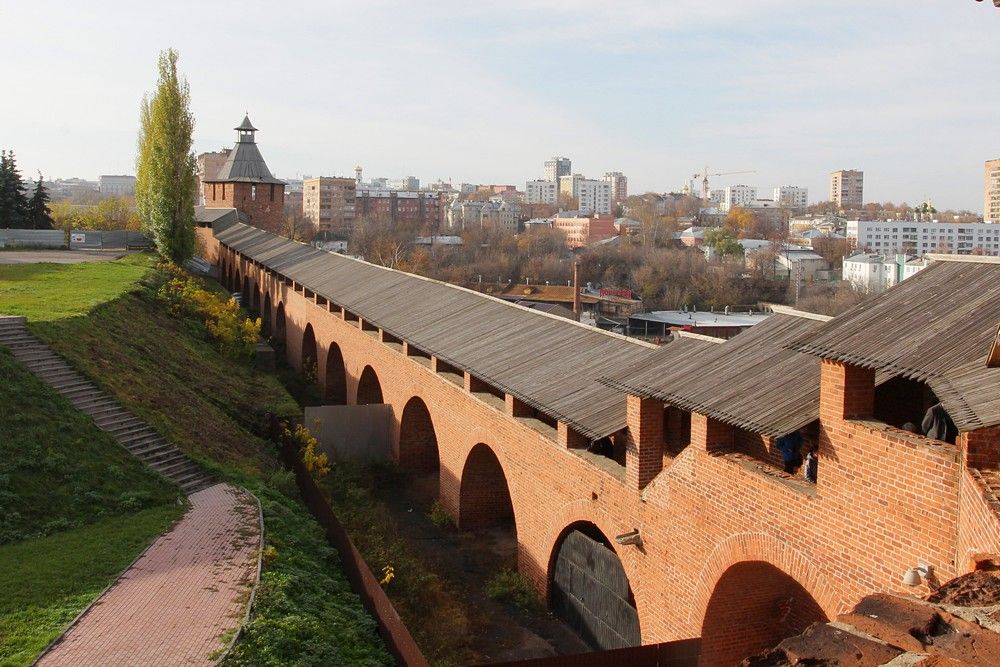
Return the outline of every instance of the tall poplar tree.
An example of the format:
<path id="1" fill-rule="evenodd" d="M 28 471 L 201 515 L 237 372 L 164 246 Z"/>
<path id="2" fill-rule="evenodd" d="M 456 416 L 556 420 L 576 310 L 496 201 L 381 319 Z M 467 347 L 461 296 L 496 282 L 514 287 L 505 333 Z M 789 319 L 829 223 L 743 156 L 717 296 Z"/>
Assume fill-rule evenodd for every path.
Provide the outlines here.
<path id="1" fill-rule="evenodd" d="M 155 94 L 144 96 L 141 106 L 137 161 L 136 204 L 144 230 L 152 237 L 161 257 L 179 263 L 190 257 L 194 249 L 194 208 L 196 193 L 196 161 L 191 149 L 194 121 L 190 108 L 190 95 L 187 80 L 177 74 L 177 52 L 172 48 L 160 53 L 158 64 L 159 76 Z"/>

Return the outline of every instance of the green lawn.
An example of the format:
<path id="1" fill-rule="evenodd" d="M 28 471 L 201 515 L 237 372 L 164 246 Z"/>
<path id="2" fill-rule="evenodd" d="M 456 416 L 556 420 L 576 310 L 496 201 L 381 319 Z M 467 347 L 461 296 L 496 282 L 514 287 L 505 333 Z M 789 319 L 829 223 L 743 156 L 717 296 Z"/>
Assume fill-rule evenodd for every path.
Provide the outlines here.
<path id="1" fill-rule="evenodd" d="M 96 306 L 118 296 L 128 289 L 148 271 L 155 262 L 149 254 L 133 254 L 116 261 L 70 264 L 36 264 L 0 265 L 0 314 L 28 316 L 29 320 L 51 320 L 84 315 Z"/>
<path id="2" fill-rule="evenodd" d="M 146 259 L 128 282 L 118 262 L 96 264 L 88 279 L 116 284 L 105 291 L 109 299 L 95 304 L 91 299 L 100 290 L 80 291 L 72 274 L 59 275 L 62 267 L 52 267 L 44 273 L 50 299 L 61 304 L 50 311 L 32 300 L 28 306 L 0 282 L 0 312 L 27 311 L 31 330 L 135 413 L 150 422 L 170 442 L 215 471 L 222 478 L 246 486 L 261 499 L 268 550 L 251 621 L 236 646 L 230 662 L 240 665 L 388 665 L 394 663 L 376 633 L 376 625 L 350 588 L 334 550 L 327 544 L 322 531 L 299 501 L 293 478 L 280 467 L 275 446 L 263 436 L 268 415 L 301 415 L 301 409 L 275 376 L 255 371 L 250 363 L 224 358 L 207 339 L 204 324 L 169 313 L 155 294 L 166 277 Z"/>
<path id="3" fill-rule="evenodd" d="M 86 605 L 90 603 L 149 544 L 183 513 L 186 506 L 175 502 L 124 516 L 107 517 L 89 525 L 38 539 L 0 546 L 0 637 L 0 664 L 4 667 L 29 664 Z"/>

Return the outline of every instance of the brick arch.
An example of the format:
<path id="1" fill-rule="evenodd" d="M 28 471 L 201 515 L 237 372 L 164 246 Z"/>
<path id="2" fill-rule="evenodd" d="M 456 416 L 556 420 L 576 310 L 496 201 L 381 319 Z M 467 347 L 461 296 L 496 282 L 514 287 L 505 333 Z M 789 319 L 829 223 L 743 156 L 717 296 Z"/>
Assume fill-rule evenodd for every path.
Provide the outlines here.
<path id="1" fill-rule="evenodd" d="M 283 303 L 279 301 L 275 308 L 274 323 L 272 337 L 275 348 L 284 347 L 285 343 L 287 328 L 285 308 Z"/>
<path id="2" fill-rule="evenodd" d="M 843 610 L 841 600 L 829 578 L 799 552 L 771 535 L 763 533 L 741 533 L 730 536 L 715 547 L 702 568 L 697 581 L 697 587 L 689 618 L 692 626 L 698 626 L 701 622 L 716 584 L 728 568 L 742 561 L 761 561 L 773 565 L 799 582 L 821 606 L 825 613 L 832 616 Z"/>
<path id="3" fill-rule="evenodd" d="M 259 282 L 255 281 L 252 291 L 251 309 L 251 313 L 259 317 L 261 314 L 261 287 Z"/>
<path id="4" fill-rule="evenodd" d="M 465 459 L 459 483 L 459 508 L 458 527 L 463 530 L 476 530 L 510 523 L 513 527 L 516 535 L 516 520 L 508 478 L 500 461 L 493 449 L 487 444 L 480 442 L 471 448 Z"/>
<path id="5" fill-rule="evenodd" d="M 244 274 L 241 286 L 241 304 L 243 307 L 248 309 L 250 305 L 250 294 L 251 284 L 249 274 Z"/>
<path id="6" fill-rule="evenodd" d="M 839 598 L 823 573 L 800 553 L 771 535 L 760 533 L 743 533 L 731 536 L 716 546 L 701 570 L 689 619 L 693 630 L 702 635 L 702 652 L 707 664 L 737 663 L 748 655 L 777 644 L 782 638 L 799 633 L 812 623 L 834 617 L 839 609 Z"/>
<path id="7" fill-rule="evenodd" d="M 641 644 L 640 617 L 630 577 L 620 556 L 621 547 L 611 539 L 614 533 L 608 534 L 591 521 L 579 520 L 566 525 L 559 533 L 550 552 L 547 572 L 548 608 L 570 626 L 590 645 L 600 649 L 622 648 Z M 571 555 L 562 555 L 567 550 Z"/>
<path id="8" fill-rule="evenodd" d="M 300 369 L 302 373 L 307 374 L 311 373 L 314 377 L 317 373 L 316 367 L 318 359 L 316 338 L 314 330 L 311 323 L 307 323 L 303 332 L 301 347 Z"/>
<path id="9" fill-rule="evenodd" d="M 271 296 L 269 292 L 265 292 L 264 294 L 262 318 L 262 334 L 266 337 L 270 337 L 273 327 L 273 317 Z"/>
<path id="10" fill-rule="evenodd" d="M 374 368 L 370 365 L 366 365 L 363 370 L 359 379 L 356 398 L 356 405 L 380 404 L 384 402 L 384 396 L 379 378 Z"/>
<path id="11" fill-rule="evenodd" d="M 323 403 L 330 405 L 347 405 L 347 372 L 341 348 L 336 342 L 331 342 L 328 347 L 325 360 L 323 377 Z"/>
<path id="12" fill-rule="evenodd" d="M 401 413 L 398 442 L 397 461 L 401 468 L 419 473 L 427 473 L 439 470 L 440 461 L 437 437 L 432 418 L 426 402 L 420 396 L 413 396 L 406 403 Z"/>
<path id="13" fill-rule="evenodd" d="M 227 289 L 231 293 L 237 291 L 241 289 L 243 278 L 241 273 L 238 268 L 237 268 L 233 278 L 232 285 Z"/>

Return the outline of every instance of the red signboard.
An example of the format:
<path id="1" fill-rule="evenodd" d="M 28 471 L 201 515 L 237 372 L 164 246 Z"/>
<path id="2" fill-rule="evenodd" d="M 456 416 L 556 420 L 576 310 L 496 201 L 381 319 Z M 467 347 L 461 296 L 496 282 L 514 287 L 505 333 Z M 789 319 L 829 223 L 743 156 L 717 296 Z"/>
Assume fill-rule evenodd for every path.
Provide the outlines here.
<path id="1" fill-rule="evenodd" d="M 609 296 L 618 297 L 626 299 L 632 299 L 632 291 L 628 289 L 612 288 L 602 288 L 598 291 L 600 296 Z"/>

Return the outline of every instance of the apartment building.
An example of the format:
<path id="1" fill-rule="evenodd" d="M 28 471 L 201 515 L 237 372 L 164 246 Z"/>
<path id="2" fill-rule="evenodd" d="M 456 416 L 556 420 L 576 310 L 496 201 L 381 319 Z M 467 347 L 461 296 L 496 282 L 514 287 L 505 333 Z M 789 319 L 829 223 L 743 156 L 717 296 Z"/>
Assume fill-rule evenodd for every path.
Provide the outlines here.
<path id="1" fill-rule="evenodd" d="M 850 210 L 860 209 L 863 205 L 863 171 L 857 170 L 840 170 L 831 173 L 830 200 L 841 209 Z"/>
<path id="2" fill-rule="evenodd" d="M 572 172 L 570 159 L 565 157 L 553 157 L 544 162 L 544 180 L 549 181 L 558 182 L 561 177 L 570 175 Z"/>
<path id="3" fill-rule="evenodd" d="M 735 185 L 733 186 L 727 186 L 722 193 L 722 198 L 718 205 L 720 211 L 727 212 L 733 208 L 738 207 L 746 206 L 752 202 L 757 201 L 757 188 L 752 186 L 742 185 Z"/>
<path id="4" fill-rule="evenodd" d="M 773 200 L 783 207 L 792 208 L 804 208 L 808 206 L 808 189 L 803 187 L 793 186 L 781 186 L 774 188 Z"/>
<path id="5" fill-rule="evenodd" d="M 361 188 L 357 190 L 355 200 L 355 220 L 381 218 L 397 223 L 410 223 L 436 227 L 444 223 L 447 204 L 446 195 L 442 193 L 421 191 L 395 191 L 380 189 Z"/>
<path id="6" fill-rule="evenodd" d="M 984 169 L 984 199 L 983 216 L 985 221 L 989 222 L 1000 223 L 1000 158 L 992 160 L 986 161 Z"/>
<path id="7" fill-rule="evenodd" d="M 590 216 L 580 212 L 573 211 L 562 213 L 552 218 L 552 227 L 563 231 L 566 235 L 568 247 L 572 249 L 582 247 L 594 242 L 610 238 L 616 235 L 615 221 L 612 215 L 598 215 Z"/>
<path id="8" fill-rule="evenodd" d="M 354 223 L 357 180 L 353 178 L 319 177 L 303 180 L 302 209 L 304 217 L 312 222 L 315 228 L 320 232 L 349 230 Z"/>
<path id="9" fill-rule="evenodd" d="M 559 188 L 557 182 L 553 180 L 532 180 L 525 183 L 525 203 L 530 204 L 543 204 L 556 205 L 558 201 Z"/>
<path id="10" fill-rule="evenodd" d="M 612 210 L 611 182 L 587 179 L 579 173 L 560 177 L 559 182 L 559 193 L 572 196 L 577 202 L 577 209 L 582 213 L 610 214 Z"/>
<path id="11" fill-rule="evenodd" d="M 605 173 L 602 180 L 609 182 L 611 185 L 611 196 L 613 204 L 621 204 L 628 198 L 628 185 L 627 178 L 622 172 L 614 171 Z"/>
<path id="12" fill-rule="evenodd" d="M 1000 255 L 1000 224 L 982 223 L 959 224 L 953 223 L 901 221 L 848 221 L 847 226 L 847 236 L 849 240 L 856 240 L 856 248 L 880 254 L 894 254 L 903 253 L 918 256 L 928 253 Z"/>
<path id="13" fill-rule="evenodd" d="M 871 294 L 879 293 L 914 275 L 928 266 L 928 259 L 923 257 L 914 257 L 903 254 L 877 254 L 860 252 L 843 259 L 842 279 L 864 293 Z"/>

